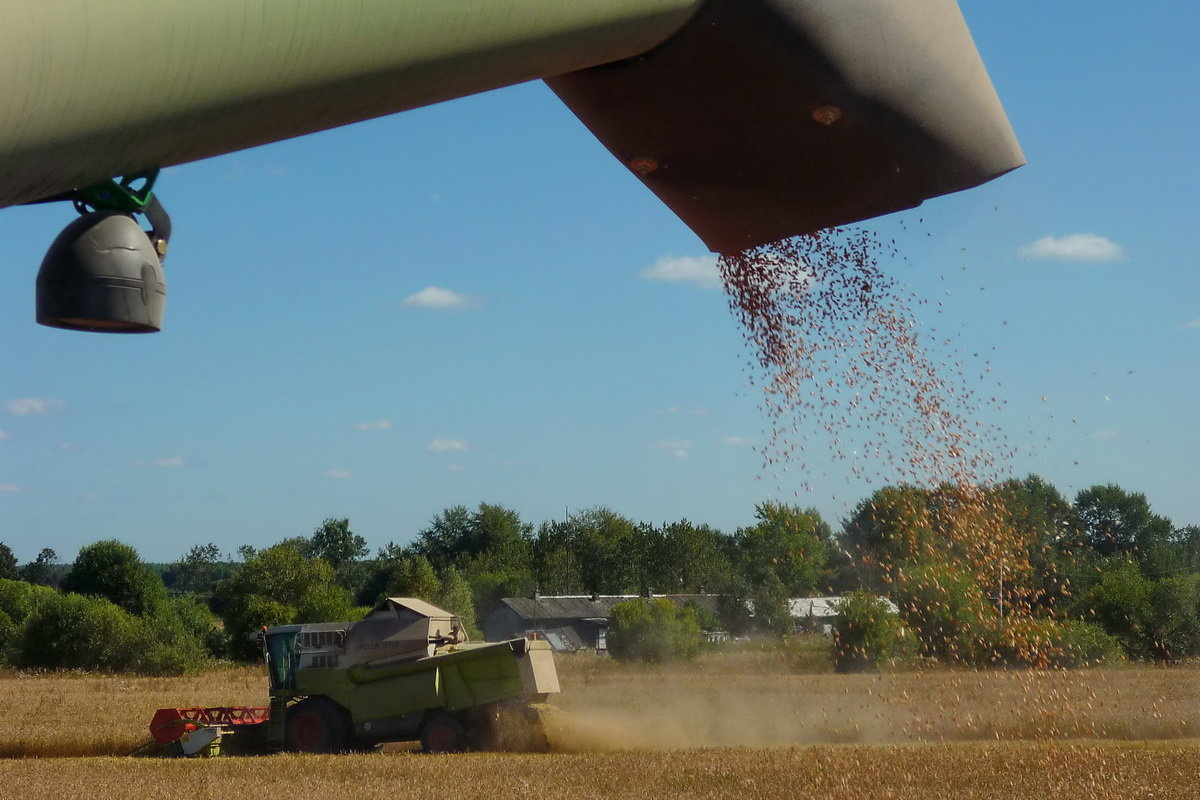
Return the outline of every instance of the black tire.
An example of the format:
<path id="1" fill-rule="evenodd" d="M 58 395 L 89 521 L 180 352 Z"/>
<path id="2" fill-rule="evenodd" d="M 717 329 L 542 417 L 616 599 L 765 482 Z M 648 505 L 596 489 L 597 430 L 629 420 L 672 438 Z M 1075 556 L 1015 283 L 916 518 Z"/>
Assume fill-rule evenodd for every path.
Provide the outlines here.
<path id="1" fill-rule="evenodd" d="M 336 705 L 327 699 L 318 697 L 306 699 L 287 709 L 285 725 L 285 746 L 288 751 L 311 753 L 333 753 L 346 751 L 349 731 L 345 713 Z"/>
<path id="2" fill-rule="evenodd" d="M 427 753 L 449 753 L 460 752 L 465 749 L 466 741 L 465 731 L 461 723 L 447 712 L 435 712 L 428 717 L 422 726 L 420 737 L 423 750 Z"/>

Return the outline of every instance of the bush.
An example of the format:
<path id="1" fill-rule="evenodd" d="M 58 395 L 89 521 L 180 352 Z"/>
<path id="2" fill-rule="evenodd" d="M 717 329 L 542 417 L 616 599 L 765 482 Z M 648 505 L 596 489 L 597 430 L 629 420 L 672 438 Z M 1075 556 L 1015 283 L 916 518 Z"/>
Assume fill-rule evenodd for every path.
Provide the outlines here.
<path id="1" fill-rule="evenodd" d="M 1100 665 L 1123 660 L 1123 652 L 1119 641 L 1095 624 L 1073 621 L 1011 617 L 1002 621 L 993 628 L 986 645 L 990 653 L 988 660 L 997 665 L 1049 669 L 1065 669 Z"/>
<path id="2" fill-rule="evenodd" d="M 700 630 L 694 609 L 680 607 L 664 598 L 651 600 L 639 599 L 618 604 L 613 609 L 607 640 L 609 653 L 616 659 L 628 661 L 644 661 L 658 663 L 673 660 L 694 658 L 699 654 Z"/>
<path id="3" fill-rule="evenodd" d="M 951 662 L 974 664 L 987 661 L 990 653 L 988 642 L 995 628 L 995 612 L 976 580 L 970 575 L 944 565 L 925 565 L 911 570 L 898 581 L 896 597 L 902 618 L 917 637 L 921 655 Z"/>
<path id="4" fill-rule="evenodd" d="M 105 599 L 75 594 L 65 594 L 45 601 L 28 618 L 18 637 L 14 659 L 15 665 L 25 668 L 58 669 L 80 669 L 114 671 L 136 671 L 142 654 L 144 622 Z"/>
<path id="5" fill-rule="evenodd" d="M 1152 655 L 1160 661 L 1173 662 L 1200 655 L 1200 579 L 1200 575 L 1189 575 L 1163 579 L 1151 586 L 1148 599 L 1150 614 L 1147 634 Z"/>
<path id="6" fill-rule="evenodd" d="M 1150 596 L 1151 583 L 1144 578 L 1135 565 L 1126 563 L 1106 572 L 1098 585 L 1094 586 L 1084 598 L 1087 612 L 1108 633 L 1118 639 L 1127 654 L 1134 657 L 1143 657 L 1152 654 L 1150 624 L 1152 613 Z"/>
<path id="7" fill-rule="evenodd" d="M 57 597 L 58 593 L 49 587 L 16 580 L 0 579 L 0 610 L 4 613 L 15 623 L 19 625 L 29 616 L 41 601 L 48 597 Z"/>
<path id="8" fill-rule="evenodd" d="M 912 637 L 905 628 L 900 618 L 883 599 L 864 591 L 855 591 L 845 596 L 840 602 L 838 619 L 833 628 L 833 667 L 839 672 L 851 672 L 873 670 L 910 655 L 915 647 Z"/>
<path id="9" fill-rule="evenodd" d="M 151 675 L 175 675 L 197 672 L 209 663 L 203 640 L 197 635 L 195 611 L 178 604 L 165 604 L 149 617 L 137 617 L 103 598 L 72 593 L 44 599 L 28 618 L 13 642 L 12 661 L 17 667 L 54 670 L 74 669 L 137 673 Z"/>

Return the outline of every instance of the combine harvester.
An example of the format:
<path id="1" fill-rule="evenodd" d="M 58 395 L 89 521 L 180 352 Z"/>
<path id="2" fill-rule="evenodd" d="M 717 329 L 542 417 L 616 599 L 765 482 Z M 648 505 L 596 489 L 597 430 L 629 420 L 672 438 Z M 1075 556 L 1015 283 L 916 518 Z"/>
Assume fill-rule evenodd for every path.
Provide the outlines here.
<path id="1" fill-rule="evenodd" d="M 266 753 L 284 751 L 324 753 L 369 750 L 387 742 L 419 741 L 426 752 L 455 752 L 467 749 L 545 749 L 545 737 L 541 725 L 547 697 L 560 689 L 549 643 L 519 639 L 495 643 L 468 643 L 459 618 L 416 598 L 387 598 L 359 622 L 276 626 L 261 632 L 270 689 L 270 705 L 261 707 L 159 708 L 150 724 L 151 741 L 140 752 L 176 756 Z"/>
<path id="2" fill-rule="evenodd" d="M 48 251 L 37 280 L 37 320 L 45 325 L 83 331 L 148 332 L 161 329 L 165 288 L 162 266 L 172 225 L 153 187 L 159 169 L 538 78 L 545 81 L 619 161 L 680 217 L 712 251 L 727 253 L 912 207 L 929 198 L 973 187 L 1022 165 L 1023 157 L 955 0 L 359 0 L 108 0 L 0 0 L 0 120 L 0 206 L 58 200 L 72 202 L 81 215 L 67 226 Z"/>

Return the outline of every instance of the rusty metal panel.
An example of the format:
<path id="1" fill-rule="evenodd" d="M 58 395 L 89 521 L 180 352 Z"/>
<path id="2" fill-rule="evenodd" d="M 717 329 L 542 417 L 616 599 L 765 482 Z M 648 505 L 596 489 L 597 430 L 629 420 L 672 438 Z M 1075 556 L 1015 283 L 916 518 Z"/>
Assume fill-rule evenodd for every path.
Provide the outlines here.
<path id="1" fill-rule="evenodd" d="M 955 0 L 713 0 L 678 34 L 646 55 L 548 79 L 547 83 L 621 162 L 634 171 L 714 252 L 730 252 L 834 225 L 844 224 L 918 205 L 927 198 L 975 186 L 1021 165 L 1025 161 Z"/>

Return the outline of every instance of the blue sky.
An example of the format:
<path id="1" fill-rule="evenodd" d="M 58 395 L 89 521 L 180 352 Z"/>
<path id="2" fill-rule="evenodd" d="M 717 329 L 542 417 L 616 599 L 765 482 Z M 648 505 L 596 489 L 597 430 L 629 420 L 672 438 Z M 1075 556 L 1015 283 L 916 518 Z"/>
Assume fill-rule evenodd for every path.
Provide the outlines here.
<path id="1" fill-rule="evenodd" d="M 763 472 L 757 451 L 766 426 L 744 369 L 747 354 L 721 291 L 704 280 L 705 247 L 586 131 L 543 85 L 533 83 L 171 169 L 157 187 L 174 220 L 166 324 L 160 335 L 116 337 L 57 331 L 33 323 L 33 282 L 42 254 L 71 214 L 65 205 L 0 209 L 5 261 L 0 288 L 0 536 L 24 562 L 48 545 L 69 561 L 83 543 L 118 537 L 152 560 L 173 560 L 194 544 L 214 542 L 227 551 L 309 533 L 326 517 L 345 517 L 374 546 L 407 541 L 450 504 L 504 503 L 534 523 L 600 504 L 647 523 L 689 518 L 730 531 L 752 521 L 755 503 L 772 498 L 818 508 L 833 523 L 888 477 L 885 464 L 868 471 L 875 484 L 848 478 L 843 464 L 809 462 L 811 493 Z M 909 292 L 943 302 L 941 314 L 920 311 L 923 323 L 957 339 L 947 358 L 990 358 L 989 384 L 1008 405 L 981 413 L 1021 449 L 1007 471 L 1040 474 L 1069 496 L 1092 483 L 1114 482 L 1147 495 L 1153 507 L 1180 525 L 1199 523 L 1200 276 L 1194 266 L 1199 215 L 1196 11 L 1182 2 L 965 0 L 961 5 L 1030 164 L 992 183 L 871 224 L 884 239 L 895 236 L 906 258 L 888 266 Z"/>

